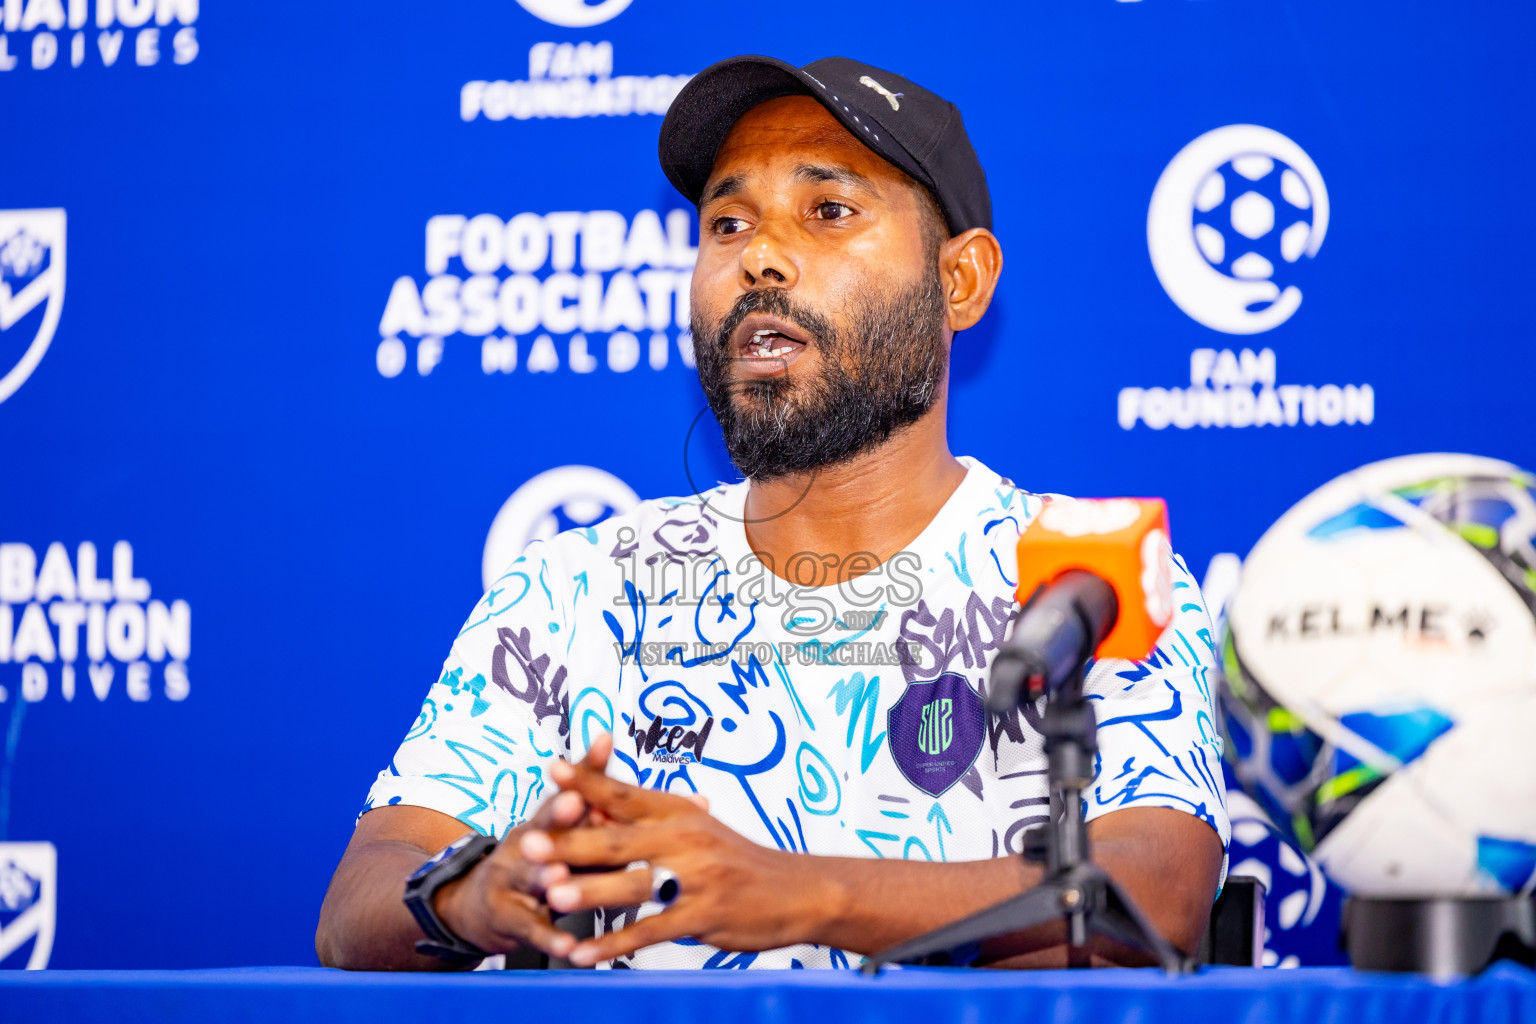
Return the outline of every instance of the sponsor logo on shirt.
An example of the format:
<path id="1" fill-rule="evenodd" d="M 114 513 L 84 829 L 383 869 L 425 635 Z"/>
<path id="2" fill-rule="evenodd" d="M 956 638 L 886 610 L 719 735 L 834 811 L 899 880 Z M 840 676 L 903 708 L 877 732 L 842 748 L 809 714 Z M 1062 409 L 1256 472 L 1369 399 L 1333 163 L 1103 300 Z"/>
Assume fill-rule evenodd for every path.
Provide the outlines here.
<path id="1" fill-rule="evenodd" d="M 651 720 L 648 727 L 642 728 L 638 727 L 635 720 L 630 720 L 628 728 L 629 736 L 634 742 L 637 757 L 643 753 L 659 763 L 697 763 L 702 761 L 705 747 L 714 725 L 714 717 L 707 717 L 698 729 L 687 729 L 681 725 L 667 725 L 665 719 L 658 717 Z"/>

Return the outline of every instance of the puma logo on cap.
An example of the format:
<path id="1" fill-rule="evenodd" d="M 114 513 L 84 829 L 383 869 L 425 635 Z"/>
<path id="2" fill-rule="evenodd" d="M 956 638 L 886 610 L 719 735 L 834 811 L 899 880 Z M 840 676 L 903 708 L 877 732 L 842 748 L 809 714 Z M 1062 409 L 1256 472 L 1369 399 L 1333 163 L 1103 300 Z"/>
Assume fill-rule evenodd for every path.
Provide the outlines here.
<path id="1" fill-rule="evenodd" d="M 898 100 L 904 93 L 892 93 L 875 80 L 869 76 L 860 76 L 859 83 L 870 88 L 885 98 L 890 104 L 893 111 L 899 111 L 900 107 Z"/>

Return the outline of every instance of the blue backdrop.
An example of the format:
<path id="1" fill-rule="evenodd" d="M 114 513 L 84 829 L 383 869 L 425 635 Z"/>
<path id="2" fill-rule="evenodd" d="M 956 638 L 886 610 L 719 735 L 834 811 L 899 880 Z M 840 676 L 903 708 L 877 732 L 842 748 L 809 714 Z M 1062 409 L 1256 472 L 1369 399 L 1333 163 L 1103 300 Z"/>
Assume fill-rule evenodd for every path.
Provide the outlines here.
<path id="1" fill-rule="evenodd" d="M 82 968 L 310 963 L 317 907 L 370 781 L 405 732 L 479 586 L 490 524 L 520 485 L 555 466 L 593 466 L 648 498 L 734 477 L 702 410 L 684 308 L 695 216 L 656 167 L 659 116 L 686 76 L 729 54 L 762 51 L 796 63 L 840 53 L 897 70 L 958 103 L 988 173 L 1007 266 L 993 311 L 954 345 L 951 444 L 1037 491 L 1166 496 L 1176 545 L 1199 575 L 1216 552 L 1244 553 L 1289 504 L 1334 475 L 1373 459 L 1423 450 L 1469 451 L 1536 465 L 1527 381 L 1533 354 L 1530 46 L 1536 15 L 1520 4 L 1301 0 L 1044 0 L 943 5 L 907 0 L 724 5 L 696 0 L 461 0 L 310 4 L 175 0 L 0 0 L 0 729 L 0 960 Z M 1333 962 L 1336 906 L 1296 858 L 1246 830 L 1273 876 L 1271 960 Z M 502 544 L 624 504 L 616 482 L 586 474 L 535 486 L 499 523 Z"/>

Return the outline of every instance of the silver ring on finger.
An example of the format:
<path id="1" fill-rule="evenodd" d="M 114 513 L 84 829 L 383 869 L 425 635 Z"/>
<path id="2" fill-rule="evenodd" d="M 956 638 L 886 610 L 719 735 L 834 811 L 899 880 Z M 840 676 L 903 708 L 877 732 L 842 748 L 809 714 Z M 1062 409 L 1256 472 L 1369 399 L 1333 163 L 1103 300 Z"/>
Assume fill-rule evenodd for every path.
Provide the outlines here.
<path id="1" fill-rule="evenodd" d="M 664 906 L 670 905 L 681 894 L 681 881 L 675 873 L 665 867 L 651 867 L 651 900 Z"/>

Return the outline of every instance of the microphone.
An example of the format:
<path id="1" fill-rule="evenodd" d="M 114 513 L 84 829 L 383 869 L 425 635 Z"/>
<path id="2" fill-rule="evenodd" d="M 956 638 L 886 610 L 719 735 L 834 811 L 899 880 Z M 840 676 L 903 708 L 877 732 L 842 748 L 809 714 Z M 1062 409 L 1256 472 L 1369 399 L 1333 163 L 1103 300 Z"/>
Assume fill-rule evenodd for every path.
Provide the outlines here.
<path id="1" fill-rule="evenodd" d="M 1023 607 L 1016 617 L 1011 634 L 995 657 L 990 673 L 988 707 L 999 714 L 1018 707 L 1022 695 L 1052 694 L 1075 678 L 1082 665 L 1093 656 L 1142 660 L 1150 654 L 1173 612 L 1166 506 L 1162 499 L 1056 499 L 1049 501 L 1021 535 L 1017 547 L 1020 579 L 1015 595 Z"/>

